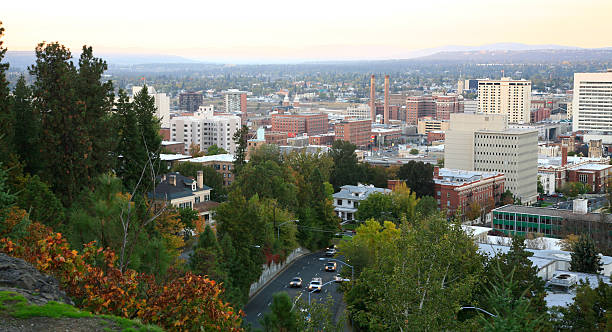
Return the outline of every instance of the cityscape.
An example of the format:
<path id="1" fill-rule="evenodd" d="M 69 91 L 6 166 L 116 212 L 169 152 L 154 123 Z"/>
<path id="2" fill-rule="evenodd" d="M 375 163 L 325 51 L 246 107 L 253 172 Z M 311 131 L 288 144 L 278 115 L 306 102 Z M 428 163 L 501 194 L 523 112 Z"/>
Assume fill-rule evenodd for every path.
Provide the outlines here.
<path id="1" fill-rule="evenodd" d="M 611 5 L 605 1 L 491 4 L 470 0 L 464 4 L 446 3 L 400 4 L 384 1 L 369 10 L 344 1 L 306 5 L 236 2 L 232 18 L 220 19 L 228 5 L 191 3 L 139 6 L 112 1 L 107 5 L 128 10 L 134 17 L 100 7 L 97 14 L 77 3 L 61 8 L 43 3 L 29 15 L 25 4 L 10 4 L 0 19 L 0 331 L 358 331 L 609 331 L 612 327 L 612 44 Z"/>

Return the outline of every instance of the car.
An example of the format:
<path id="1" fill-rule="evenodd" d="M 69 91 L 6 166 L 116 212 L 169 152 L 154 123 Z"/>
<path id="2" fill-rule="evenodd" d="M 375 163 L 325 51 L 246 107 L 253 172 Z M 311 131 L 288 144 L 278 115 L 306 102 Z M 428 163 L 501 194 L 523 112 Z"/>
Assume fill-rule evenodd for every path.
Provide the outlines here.
<path id="1" fill-rule="evenodd" d="M 322 287 L 322 278 L 313 278 L 310 283 L 308 287 L 309 291 L 320 291 Z"/>
<path id="2" fill-rule="evenodd" d="M 340 274 L 338 274 L 334 277 L 334 281 L 336 282 L 340 282 L 344 281 L 344 277 L 343 279 Z"/>
<path id="3" fill-rule="evenodd" d="M 292 279 L 289 284 L 290 287 L 298 287 L 298 288 L 302 287 L 302 279 L 300 277 L 296 277 Z"/>
<path id="4" fill-rule="evenodd" d="M 325 271 L 331 272 L 335 272 L 336 270 L 336 266 L 337 266 L 335 262 L 327 262 L 325 265 Z"/>
<path id="5" fill-rule="evenodd" d="M 325 253 L 326 256 L 331 257 L 335 255 L 336 253 L 336 249 L 332 248 L 328 248 Z"/>

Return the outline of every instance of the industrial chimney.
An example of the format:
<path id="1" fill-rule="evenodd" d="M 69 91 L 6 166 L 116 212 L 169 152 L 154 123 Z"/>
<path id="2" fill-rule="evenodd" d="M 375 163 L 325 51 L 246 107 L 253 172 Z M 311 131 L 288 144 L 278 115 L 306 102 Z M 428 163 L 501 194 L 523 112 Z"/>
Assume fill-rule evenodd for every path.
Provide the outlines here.
<path id="1" fill-rule="evenodd" d="M 370 106 L 371 120 L 373 124 L 376 120 L 376 109 L 375 88 L 375 75 L 371 75 L 370 90 Z"/>
<path id="2" fill-rule="evenodd" d="M 385 75 L 384 92 L 384 124 L 389 124 L 389 75 Z"/>
<path id="3" fill-rule="evenodd" d="M 197 188 L 199 189 L 203 189 L 204 184 L 203 179 L 203 171 L 197 171 Z"/>
<path id="4" fill-rule="evenodd" d="M 562 158 L 561 162 L 561 166 L 566 166 L 567 164 L 568 150 L 568 146 L 564 144 L 562 144 L 561 149 Z"/>

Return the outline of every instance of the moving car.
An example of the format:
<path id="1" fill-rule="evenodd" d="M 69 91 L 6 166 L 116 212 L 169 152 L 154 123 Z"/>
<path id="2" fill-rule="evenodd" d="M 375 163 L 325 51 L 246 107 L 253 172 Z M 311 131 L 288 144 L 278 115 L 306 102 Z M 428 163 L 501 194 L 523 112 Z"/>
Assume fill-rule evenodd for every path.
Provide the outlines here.
<path id="1" fill-rule="evenodd" d="M 325 265 L 325 271 L 331 272 L 335 272 L 336 270 L 336 266 L 337 266 L 335 262 L 327 262 Z"/>
<path id="2" fill-rule="evenodd" d="M 300 277 L 296 277 L 292 279 L 289 284 L 290 287 L 298 287 L 298 288 L 302 287 L 302 279 Z"/>
<path id="3" fill-rule="evenodd" d="M 336 253 L 336 249 L 332 247 L 331 247 L 327 249 L 325 253 L 326 256 L 331 257 L 335 255 Z"/>
<path id="4" fill-rule="evenodd" d="M 334 277 L 334 281 L 337 282 L 342 282 L 344 279 L 340 276 L 342 275 L 338 274 Z"/>
<path id="5" fill-rule="evenodd" d="M 309 291 L 320 291 L 322 287 L 322 278 L 313 278 L 308 287 Z"/>

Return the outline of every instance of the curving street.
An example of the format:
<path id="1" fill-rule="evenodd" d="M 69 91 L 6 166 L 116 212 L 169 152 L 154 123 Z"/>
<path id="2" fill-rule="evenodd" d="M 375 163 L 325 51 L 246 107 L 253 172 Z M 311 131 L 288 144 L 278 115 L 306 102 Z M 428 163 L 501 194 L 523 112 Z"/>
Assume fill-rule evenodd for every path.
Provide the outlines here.
<path id="1" fill-rule="evenodd" d="M 298 259 L 284 271 L 280 274 L 247 303 L 244 309 L 246 322 L 250 323 L 253 329 L 261 328 L 259 321 L 268 310 L 272 302 L 273 294 L 281 291 L 285 291 L 294 299 L 301 294 L 301 299 L 306 302 L 308 301 L 308 292 L 307 287 L 312 278 L 321 276 L 323 283 L 333 280 L 334 276 L 342 270 L 342 264 L 338 263 L 336 272 L 325 272 L 324 267 L 325 262 L 318 259 L 322 257 L 326 258 L 324 252 L 317 252 L 302 257 Z M 340 317 L 339 312 L 343 306 L 341 305 L 342 299 L 342 294 L 338 290 L 338 283 L 332 282 L 324 287 L 320 292 L 311 293 L 311 301 L 323 299 L 331 295 L 334 301 L 332 311 L 336 317 Z M 289 282 L 296 276 L 302 278 L 302 288 L 289 288 Z"/>

